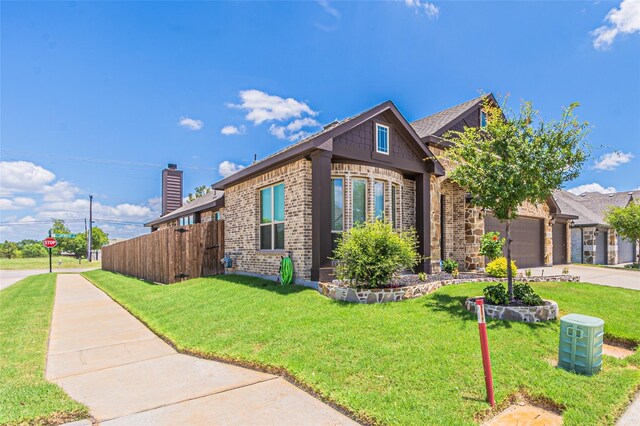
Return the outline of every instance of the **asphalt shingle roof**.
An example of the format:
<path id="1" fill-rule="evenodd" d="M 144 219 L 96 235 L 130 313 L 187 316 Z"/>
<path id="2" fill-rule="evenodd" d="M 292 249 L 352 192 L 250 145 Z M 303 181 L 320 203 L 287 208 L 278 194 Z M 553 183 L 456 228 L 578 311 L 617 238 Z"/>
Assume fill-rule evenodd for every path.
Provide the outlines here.
<path id="1" fill-rule="evenodd" d="M 580 217 L 574 221 L 576 225 L 580 225 L 605 224 L 604 220 L 604 216 L 607 210 L 611 206 L 624 207 L 629 203 L 631 199 L 639 200 L 640 191 L 636 191 L 632 196 L 629 192 L 623 192 L 608 194 L 604 194 L 596 192 L 589 192 L 578 195 L 562 190 L 555 192 L 553 196 L 559 207 L 562 213 L 576 215 Z"/>
<path id="2" fill-rule="evenodd" d="M 213 190 L 197 198 L 191 202 L 185 204 L 179 208 L 165 215 L 148 222 L 145 226 L 149 226 L 154 224 L 168 221 L 192 212 L 206 209 L 208 204 L 212 204 L 223 197 L 224 193 L 223 191 Z"/>
<path id="3" fill-rule="evenodd" d="M 435 135 L 447 125 L 458 118 L 471 108 L 481 102 L 484 96 L 480 96 L 436 113 L 432 115 L 422 118 L 411 123 L 417 134 L 422 138 L 431 135 Z"/>

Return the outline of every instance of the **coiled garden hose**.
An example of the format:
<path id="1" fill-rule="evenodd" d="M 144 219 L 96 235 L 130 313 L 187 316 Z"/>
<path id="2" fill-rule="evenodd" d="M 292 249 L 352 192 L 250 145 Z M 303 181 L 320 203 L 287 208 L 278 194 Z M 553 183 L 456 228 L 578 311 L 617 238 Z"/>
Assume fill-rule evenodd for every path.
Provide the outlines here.
<path id="1" fill-rule="evenodd" d="M 291 258 L 288 255 L 282 258 L 280 266 L 280 279 L 281 285 L 291 285 L 293 278 L 293 267 Z"/>

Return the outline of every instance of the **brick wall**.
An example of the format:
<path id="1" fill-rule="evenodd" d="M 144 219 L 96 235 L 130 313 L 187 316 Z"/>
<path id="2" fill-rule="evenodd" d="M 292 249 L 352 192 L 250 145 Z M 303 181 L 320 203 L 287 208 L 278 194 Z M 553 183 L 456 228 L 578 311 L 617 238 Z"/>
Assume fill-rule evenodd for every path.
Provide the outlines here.
<path id="1" fill-rule="evenodd" d="M 245 272 L 262 275 L 277 275 L 281 256 L 290 250 L 294 267 L 294 277 L 298 280 L 310 280 L 312 239 L 311 220 L 312 209 L 311 188 L 311 162 L 303 159 L 294 162 L 229 188 L 225 192 L 225 251 L 231 254 L 234 264 L 231 272 Z M 285 251 L 260 251 L 259 226 L 259 189 L 281 182 L 285 184 Z"/>

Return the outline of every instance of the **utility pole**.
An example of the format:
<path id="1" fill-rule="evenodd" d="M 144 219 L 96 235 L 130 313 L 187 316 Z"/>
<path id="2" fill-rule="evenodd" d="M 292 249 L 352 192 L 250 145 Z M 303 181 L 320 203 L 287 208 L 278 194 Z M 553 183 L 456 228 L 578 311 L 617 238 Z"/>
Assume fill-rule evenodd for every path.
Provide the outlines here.
<path id="1" fill-rule="evenodd" d="M 89 227 L 88 231 L 89 237 L 88 246 L 89 254 L 88 261 L 91 262 L 92 260 L 92 229 L 93 225 L 92 214 L 92 204 L 93 196 L 89 195 L 90 204 L 89 217 Z"/>
<path id="2" fill-rule="evenodd" d="M 87 220 L 85 216 L 84 220 L 85 232 L 85 238 L 87 250 L 86 253 L 86 258 L 88 261 L 89 257 L 89 249 L 90 251 L 87 226 Z"/>

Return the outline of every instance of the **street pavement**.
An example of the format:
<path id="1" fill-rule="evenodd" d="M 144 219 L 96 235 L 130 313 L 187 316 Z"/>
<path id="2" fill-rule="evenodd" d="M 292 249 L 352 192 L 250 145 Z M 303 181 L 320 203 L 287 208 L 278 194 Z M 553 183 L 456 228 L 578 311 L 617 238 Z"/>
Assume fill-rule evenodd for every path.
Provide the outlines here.
<path id="1" fill-rule="evenodd" d="M 74 399 L 88 406 L 94 421 L 104 425 L 175 425 L 184 424 L 195 425 L 224 424 L 299 425 L 304 424 L 327 425 L 353 425 L 357 423 L 278 376 L 178 353 L 119 305 L 81 276 L 72 274 L 58 275 L 49 345 L 46 374 L 47 379 L 58 384 Z"/>
<path id="2" fill-rule="evenodd" d="M 42 274 L 50 272 L 48 269 L 32 269 L 28 270 L 0 270 L 0 291 L 29 276 Z M 57 268 L 53 267 L 53 273 L 74 273 L 83 272 L 95 269 L 95 267 L 91 268 Z"/>
<path id="3" fill-rule="evenodd" d="M 634 270 L 628 270 L 621 268 L 616 268 L 576 265 L 571 264 L 567 265 L 560 265 L 549 267 L 531 268 L 533 276 L 547 275 L 561 275 L 563 268 L 568 267 L 570 275 L 576 275 L 580 276 L 580 281 L 583 282 L 608 286 L 625 288 L 629 289 L 640 290 L 640 271 Z"/>

